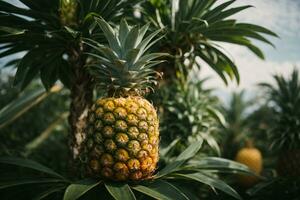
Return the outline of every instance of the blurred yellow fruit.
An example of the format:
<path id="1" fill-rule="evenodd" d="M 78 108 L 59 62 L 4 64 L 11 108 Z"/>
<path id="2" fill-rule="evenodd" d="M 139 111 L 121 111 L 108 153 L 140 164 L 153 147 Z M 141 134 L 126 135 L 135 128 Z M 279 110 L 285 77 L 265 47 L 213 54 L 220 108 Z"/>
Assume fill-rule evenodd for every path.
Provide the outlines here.
<path id="1" fill-rule="evenodd" d="M 257 148 L 253 147 L 253 144 L 251 140 L 247 141 L 245 147 L 238 151 L 238 152 L 235 159 L 238 162 L 243 164 L 247 166 L 254 172 L 258 175 L 261 173 L 262 169 L 262 157 L 261 153 Z M 245 187 L 249 187 L 253 185 L 258 181 L 258 177 L 246 175 L 239 175 L 238 178 L 239 183 L 243 186 Z"/>

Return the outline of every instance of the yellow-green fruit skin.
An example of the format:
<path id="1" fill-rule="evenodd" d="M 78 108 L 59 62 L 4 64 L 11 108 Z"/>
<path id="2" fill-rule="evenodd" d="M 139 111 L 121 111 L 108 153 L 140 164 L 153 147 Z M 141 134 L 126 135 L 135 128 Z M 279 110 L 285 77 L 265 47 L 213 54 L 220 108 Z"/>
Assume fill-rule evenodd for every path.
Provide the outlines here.
<path id="1" fill-rule="evenodd" d="M 89 111 L 87 135 L 84 145 L 84 153 L 86 157 L 84 164 L 87 172 L 90 176 L 99 177 L 116 181 L 124 181 L 131 180 L 135 181 L 150 178 L 154 172 L 156 168 L 158 160 L 159 136 L 159 122 L 156 111 L 152 104 L 142 97 L 122 97 L 120 98 L 106 98 L 98 99 Z"/>
<path id="2" fill-rule="evenodd" d="M 243 164 L 247 166 L 254 172 L 258 175 L 261 173 L 262 169 L 262 156 L 259 150 L 255 148 L 251 147 L 244 147 L 246 148 L 242 148 L 237 154 L 235 160 L 238 162 Z M 258 180 L 258 178 L 254 176 L 243 175 L 239 175 L 238 178 L 239 183 L 243 186 L 245 187 L 249 187 L 255 184 Z"/>

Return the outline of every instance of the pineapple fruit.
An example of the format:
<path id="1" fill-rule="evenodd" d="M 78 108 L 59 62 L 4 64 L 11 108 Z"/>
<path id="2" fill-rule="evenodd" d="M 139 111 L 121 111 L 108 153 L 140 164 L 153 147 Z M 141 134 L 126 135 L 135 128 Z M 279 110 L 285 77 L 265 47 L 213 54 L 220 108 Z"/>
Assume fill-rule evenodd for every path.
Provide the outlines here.
<path id="1" fill-rule="evenodd" d="M 238 151 L 238 152 L 235 159 L 238 162 L 243 164 L 247 166 L 254 172 L 258 175 L 261 173 L 262 169 L 262 156 L 259 150 L 253 146 L 253 142 L 251 140 L 247 140 L 246 143 L 245 147 Z M 245 187 L 249 187 L 255 184 L 258 180 L 258 178 L 254 176 L 244 175 L 239 175 L 238 178 L 239 183 L 243 186 Z"/>
<path id="2" fill-rule="evenodd" d="M 155 170 L 158 159 L 158 142 L 159 138 L 158 121 L 156 111 L 152 105 L 146 100 L 140 97 L 132 97 L 108 98 L 98 99 L 91 109 L 89 117 L 90 129 L 88 133 L 87 147 L 89 151 L 89 156 L 90 160 L 88 164 L 89 170 L 93 173 L 100 174 L 104 177 L 119 180 L 127 180 L 125 179 L 137 180 L 150 176 Z"/>
<path id="3" fill-rule="evenodd" d="M 95 177 L 99 177 L 116 181 L 124 181 L 131 180 L 135 181 L 150 178 L 154 172 L 159 158 L 159 120 L 155 109 L 152 104 L 142 96 L 151 89 L 151 85 L 156 83 L 157 72 L 152 69 L 153 66 L 162 62 L 155 59 L 166 54 L 154 53 L 144 54 L 159 38 L 154 41 L 151 40 L 161 31 L 159 30 L 149 35 L 143 40 L 148 28 L 149 24 L 139 28 L 138 26 L 130 27 L 125 20 L 122 20 L 118 31 L 112 28 L 107 22 L 102 19 L 97 18 L 96 21 L 102 30 L 109 43 L 109 46 L 102 45 L 92 40 L 86 40 L 86 44 L 99 53 L 87 53 L 96 59 L 98 63 L 87 65 L 90 71 L 99 87 L 107 91 L 107 96 L 97 100 L 91 108 L 89 112 L 88 121 L 87 136 L 84 143 L 84 150 L 81 155 L 84 167 L 88 175 Z"/>

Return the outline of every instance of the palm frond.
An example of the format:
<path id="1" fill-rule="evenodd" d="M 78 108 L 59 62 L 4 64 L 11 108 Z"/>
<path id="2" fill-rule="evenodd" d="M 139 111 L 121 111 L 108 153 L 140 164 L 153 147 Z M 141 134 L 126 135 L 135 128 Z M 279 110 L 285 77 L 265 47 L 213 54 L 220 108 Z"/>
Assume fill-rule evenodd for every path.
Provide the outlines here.
<path id="1" fill-rule="evenodd" d="M 173 1 L 167 0 L 159 3 L 152 1 L 147 2 L 142 6 L 143 20 L 152 22 L 156 27 L 166 27 L 166 39 L 156 47 L 162 50 L 167 49 L 173 53 L 180 49 L 183 55 L 193 49 L 190 57 L 199 57 L 207 63 L 223 80 L 227 84 L 229 79 L 236 79 L 239 83 L 239 74 L 236 66 L 234 62 L 229 56 L 225 54 L 220 46 L 216 46 L 216 43 L 222 42 L 240 45 L 246 47 L 260 58 L 264 58 L 263 52 L 253 43 L 253 39 L 274 46 L 265 36 L 279 37 L 275 33 L 263 27 L 253 24 L 239 22 L 232 17 L 236 14 L 252 7 L 248 5 L 242 6 L 234 6 L 234 1 L 228 1 L 218 4 L 213 0 L 183 0 Z M 174 10 L 174 2 L 178 2 L 178 8 Z M 191 58 L 182 56 L 182 60 Z"/>
<path id="2" fill-rule="evenodd" d="M 78 4 L 68 0 L 69 4 L 61 0 L 39 0 L 35 1 L 25 0 L 19 0 L 20 7 L 4 1 L 0 1 L 0 46 L 1 44 L 0 58 L 4 58 L 8 56 L 22 52 L 26 53 L 18 63 L 10 63 L 10 65 L 14 65 L 17 69 L 15 84 L 23 89 L 35 78 L 40 77 L 44 85 L 47 90 L 58 80 L 62 81 L 67 87 L 71 87 L 73 74 L 70 69 L 69 61 L 81 42 L 79 36 L 90 37 L 95 38 L 101 36 L 101 31 L 94 23 L 92 16 L 97 15 L 112 20 L 118 19 L 121 15 L 132 12 L 132 7 L 141 0 L 126 0 L 118 1 L 114 0 L 106 1 L 102 0 L 86 1 L 79 1 Z M 74 9 L 74 15 L 78 15 L 74 22 L 67 24 L 65 19 L 69 13 L 68 9 Z"/>

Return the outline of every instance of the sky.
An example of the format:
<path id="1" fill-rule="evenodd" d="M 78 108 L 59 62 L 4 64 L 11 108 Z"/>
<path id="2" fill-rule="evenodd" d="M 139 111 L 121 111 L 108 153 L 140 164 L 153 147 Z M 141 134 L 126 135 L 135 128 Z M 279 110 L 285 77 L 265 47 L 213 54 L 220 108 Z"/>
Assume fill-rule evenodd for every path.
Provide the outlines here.
<path id="1" fill-rule="evenodd" d="M 227 98 L 232 91 L 238 91 L 244 89 L 251 95 L 255 94 L 257 91 L 257 84 L 261 82 L 268 82 L 272 83 L 272 74 L 282 74 L 287 77 L 294 68 L 296 66 L 299 70 L 300 68 L 300 0 L 237 0 L 233 5 L 246 5 L 244 4 L 255 6 L 235 15 L 235 16 L 239 21 L 254 23 L 268 28 L 278 34 L 280 38 L 269 38 L 276 48 L 257 42 L 255 43 L 264 51 L 266 59 L 262 61 L 245 48 L 234 45 L 223 45 L 233 58 L 239 70 L 241 80 L 239 85 L 233 82 L 226 86 L 221 80 L 210 68 L 205 65 L 202 67 L 201 76 L 204 77 L 208 76 L 212 78 L 206 83 L 208 87 L 218 88 L 216 94 L 222 98 Z"/>

